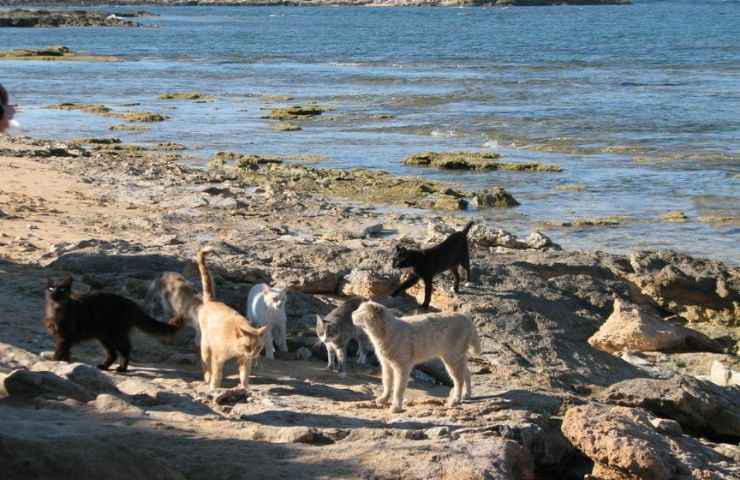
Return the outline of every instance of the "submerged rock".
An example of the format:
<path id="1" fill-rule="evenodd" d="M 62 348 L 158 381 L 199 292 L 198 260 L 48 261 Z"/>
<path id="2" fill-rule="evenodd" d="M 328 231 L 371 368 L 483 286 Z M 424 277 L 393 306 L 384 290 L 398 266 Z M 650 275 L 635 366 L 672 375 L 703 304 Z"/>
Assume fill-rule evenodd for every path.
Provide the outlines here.
<path id="1" fill-rule="evenodd" d="M 483 191 L 475 193 L 474 204 L 477 208 L 509 208 L 521 205 L 512 195 L 503 188 L 498 186 L 494 186 Z"/>
<path id="2" fill-rule="evenodd" d="M 562 171 L 560 167 L 556 165 L 548 165 L 536 163 L 510 163 L 498 162 L 502 155 L 491 152 L 471 152 L 457 151 L 455 152 L 427 152 L 416 154 L 409 156 L 403 160 L 403 164 L 421 166 L 434 167 L 442 169 L 463 170 L 500 170 L 523 171 L 556 172 Z"/>
<path id="3" fill-rule="evenodd" d="M 161 94 L 159 97 L 162 100 L 192 100 L 209 101 L 214 99 L 214 97 L 204 94 L 200 92 L 190 91 L 192 92 L 169 92 Z"/>
<path id="4" fill-rule="evenodd" d="M 85 54 L 79 54 L 64 46 L 51 46 L 43 49 L 20 49 L 4 51 L 0 51 L 0 60 L 25 60 L 48 61 L 63 61 L 67 60 L 84 61 L 90 61 L 113 62 L 121 60 L 113 56 L 109 56 Z"/>
<path id="5" fill-rule="evenodd" d="M 303 119 L 320 115 L 326 112 L 327 110 L 317 105 L 297 105 L 288 107 L 271 109 L 270 118 L 278 120 Z"/>

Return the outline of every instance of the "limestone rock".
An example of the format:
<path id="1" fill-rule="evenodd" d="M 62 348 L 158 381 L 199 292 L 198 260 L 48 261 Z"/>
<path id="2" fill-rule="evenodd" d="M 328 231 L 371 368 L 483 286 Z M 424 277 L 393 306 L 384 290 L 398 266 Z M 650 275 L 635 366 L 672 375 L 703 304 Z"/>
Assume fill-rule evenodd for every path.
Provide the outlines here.
<path id="1" fill-rule="evenodd" d="M 676 324 L 670 323 L 660 318 L 650 307 L 630 303 L 617 297 L 614 302 L 614 310 L 607 320 L 601 327 L 588 341 L 593 347 L 611 353 L 623 351 L 674 351 L 696 349 L 708 349 L 716 352 L 720 348 L 714 345 L 712 341 L 700 333 Z"/>
<path id="2" fill-rule="evenodd" d="M 630 264 L 634 272 L 630 277 L 643 291 L 663 307 L 685 318 L 691 322 L 709 321 L 713 323 L 730 326 L 737 325 L 740 320 L 740 268 L 729 266 L 720 262 L 696 258 L 670 251 L 636 252 L 630 256 Z"/>
<path id="3" fill-rule="evenodd" d="M 455 455 L 451 456 L 443 463 L 441 479 L 446 480 L 477 479 L 516 480 L 535 480 L 533 460 L 527 450 L 518 443 L 514 441 L 493 437 L 488 438 L 478 438 L 451 444 L 450 448 Z"/>
<path id="4" fill-rule="evenodd" d="M 72 363 L 49 361 L 41 361 L 33 365 L 31 370 L 38 372 L 51 372 L 60 377 L 79 385 L 91 392 L 98 393 L 119 393 L 110 376 L 99 369 L 92 366 L 80 363 Z"/>
<path id="5" fill-rule="evenodd" d="M 501 229 L 496 229 L 484 223 L 476 223 L 471 228 L 469 235 L 469 240 L 474 244 L 484 247 L 495 247 L 500 246 L 512 249 L 524 249 L 529 248 L 528 244 L 520 241 L 512 234 Z"/>
<path id="6" fill-rule="evenodd" d="M 475 194 L 474 201 L 474 205 L 478 208 L 508 208 L 518 206 L 520 204 L 511 194 L 501 187 L 495 186 Z"/>
<path id="7" fill-rule="evenodd" d="M 590 404 L 572 408 L 567 411 L 562 426 L 563 433 L 581 452 L 594 461 L 593 477 L 620 480 L 631 480 L 635 478 L 661 480 L 687 480 L 701 478 L 724 480 L 737 479 L 740 474 L 740 468 L 732 460 L 693 438 L 681 435 L 665 436 L 655 429 L 651 422 L 654 418 L 648 411 L 638 409 Z"/>
<path id="8" fill-rule="evenodd" d="M 740 440 L 740 389 L 723 387 L 691 377 L 676 375 L 668 379 L 657 379 L 637 378 L 616 383 L 597 395 L 597 399 L 604 402 L 623 406 L 644 408 L 657 416 L 673 419 L 679 422 L 685 431 L 710 438 L 717 437 L 731 437 Z"/>
<path id="9" fill-rule="evenodd" d="M 540 250 L 547 249 L 562 249 L 559 245 L 554 243 L 551 239 L 544 234 L 538 231 L 533 231 L 526 240 L 526 244 L 531 248 Z"/>
<path id="10" fill-rule="evenodd" d="M 97 410 L 102 413 L 118 413 L 139 415 L 143 413 L 141 409 L 130 404 L 118 397 L 110 394 L 99 394 L 94 401 L 94 405 Z"/>
<path id="11" fill-rule="evenodd" d="M 732 370 L 723 363 L 719 361 L 715 360 L 712 365 L 710 372 L 710 380 L 714 383 L 721 386 L 740 386 L 740 371 Z"/>
<path id="12" fill-rule="evenodd" d="M 7 343 L 0 342 L 0 367 L 10 370 L 16 369 L 24 367 L 29 368 L 35 363 L 39 361 L 40 357 L 26 350 Z"/>
<path id="13" fill-rule="evenodd" d="M 295 291 L 312 294 L 332 294 L 336 293 L 339 283 L 339 274 L 328 270 L 323 271 L 307 270 L 291 268 L 280 268 L 273 271 L 273 278 L 277 283 Z"/>
<path id="14" fill-rule="evenodd" d="M 91 393 L 79 385 L 49 372 L 35 372 L 23 369 L 13 371 L 3 379 L 2 393 L 13 399 L 28 399 L 39 398 L 61 400 L 69 398 L 85 403 L 94 397 Z"/>
<path id="15" fill-rule="evenodd" d="M 392 292 L 398 281 L 397 275 L 382 273 L 377 271 L 354 269 L 343 278 L 340 285 L 340 294 L 347 296 L 359 296 L 368 299 L 376 299 L 387 296 Z"/>

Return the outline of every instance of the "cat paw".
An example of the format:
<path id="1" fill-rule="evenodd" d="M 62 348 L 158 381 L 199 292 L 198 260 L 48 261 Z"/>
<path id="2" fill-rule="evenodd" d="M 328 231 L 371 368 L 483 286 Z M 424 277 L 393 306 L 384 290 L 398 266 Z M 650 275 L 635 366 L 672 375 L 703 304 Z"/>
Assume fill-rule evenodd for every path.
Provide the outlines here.
<path id="1" fill-rule="evenodd" d="M 119 366 L 116 369 L 117 372 L 122 373 L 126 373 L 127 371 L 127 367 Z"/>
<path id="2" fill-rule="evenodd" d="M 389 404 L 389 400 L 387 398 L 383 398 L 381 397 L 376 399 L 375 400 L 375 404 L 378 406 L 385 406 Z"/>
<path id="3" fill-rule="evenodd" d="M 393 413 L 399 413 L 403 412 L 403 410 L 402 406 L 398 405 L 395 405 L 390 408 L 390 412 Z"/>
<path id="4" fill-rule="evenodd" d="M 109 366 L 108 366 L 104 364 L 98 364 L 97 367 L 99 369 L 105 371 L 109 369 Z"/>
<path id="5" fill-rule="evenodd" d="M 460 402 L 454 399 L 450 399 L 446 402 L 446 406 L 449 408 L 454 407 L 460 404 Z"/>

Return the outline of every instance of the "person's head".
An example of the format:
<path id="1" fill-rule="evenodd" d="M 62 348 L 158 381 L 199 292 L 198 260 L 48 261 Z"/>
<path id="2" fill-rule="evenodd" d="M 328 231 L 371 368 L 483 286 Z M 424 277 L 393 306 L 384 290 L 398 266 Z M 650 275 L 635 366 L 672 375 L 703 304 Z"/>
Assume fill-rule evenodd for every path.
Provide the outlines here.
<path id="1" fill-rule="evenodd" d="M 7 90 L 0 83 L 0 133 L 5 131 L 10 125 L 10 121 L 12 120 L 15 113 L 15 107 L 9 104 L 9 96 Z"/>

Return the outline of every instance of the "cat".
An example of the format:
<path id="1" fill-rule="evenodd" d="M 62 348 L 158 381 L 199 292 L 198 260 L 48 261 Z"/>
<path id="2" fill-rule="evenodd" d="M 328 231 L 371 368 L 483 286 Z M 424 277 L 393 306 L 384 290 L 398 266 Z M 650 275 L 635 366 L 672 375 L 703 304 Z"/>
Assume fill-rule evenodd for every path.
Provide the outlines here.
<path id="1" fill-rule="evenodd" d="M 203 248 L 198 253 L 196 259 L 200 274 L 203 290 L 203 304 L 198 310 L 197 316 L 201 334 L 200 342 L 201 356 L 204 372 L 204 378 L 212 391 L 221 388 L 224 364 L 231 359 L 236 358 L 239 363 L 240 387 L 247 389 L 253 359 L 259 356 L 264 346 L 268 327 L 256 328 L 250 325 L 247 319 L 229 306 L 215 300 L 213 296 L 212 279 L 208 271 L 205 261 L 206 254 L 212 251 L 207 248 Z"/>
<path id="2" fill-rule="evenodd" d="M 71 347 L 82 341 L 93 339 L 98 340 L 106 350 L 107 356 L 105 361 L 97 367 L 105 371 L 114 363 L 119 354 L 122 359 L 116 369 L 119 372 L 127 372 L 132 347 L 129 336 L 130 330 L 135 327 L 146 333 L 162 337 L 174 335 L 184 324 L 184 318 L 179 315 L 173 316 L 169 323 L 158 322 L 145 313 L 143 309 L 133 301 L 117 294 L 97 292 L 78 297 L 72 295 L 73 277 L 68 277 L 59 282 L 47 281 L 44 325 L 54 340 L 53 360 L 71 362 Z"/>
<path id="3" fill-rule="evenodd" d="M 468 353 L 479 354 L 481 349 L 479 336 L 473 322 L 467 315 L 456 313 L 431 313 L 400 318 L 393 314 L 393 311 L 375 302 L 366 301 L 351 315 L 353 323 L 364 330 L 371 340 L 382 369 L 383 392 L 375 401 L 380 406 L 387 405 L 392 396 L 391 412 L 397 413 L 403 410 L 403 399 L 410 372 L 416 364 L 440 357 L 453 381 L 453 386 L 446 405 L 451 406 L 461 403 L 463 397 L 470 398 L 472 393 L 470 372 L 467 365 Z"/>
<path id="4" fill-rule="evenodd" d="M 197 347 L 200 343 L 200 327 L 198 321 L 198 311 L 203 303 L 202 297 L 186 279 L 183 275 L 173 272 L 165 272 L 152 281 L 147 292 L 145 304 L 149 307 L 151 313 L 156 312 L 160 307 L 164 318 L 177 314 L 184 317 L 187 325 L 195 329 L 195 343 Z M 215 298 L 215 293 L 211 291 L 211 296 Z M 211 278 L 211 285 L 214 285 Z"/>
<path id="5" fill-rule="evenodd" d="M 253 286 L 249 293 L 246 308 L 247 317 L 257 326 L 267 326 L 268 330 L 265 342 L 265 356 L 269 359 L 274 359 L 275 343 L 276 341 L 281 352 L 287 352 L 287 318 L 285 310 L 287 295 L 287 291 L 283 289 L 272 288 L 262 282 Z"/>
<path id="6" fill-rule="evenodd" d="M 396 296 L 416 284 L 422 278 L 425 286 L 423 308 L 428 310 L 433 289 L 432 282 L 434 276 L 447 270 L 452 272 L 455 280 L 454 287 L 455 293 L 459 291 L 460 276 L 457 268 L 461 266 L 466 270 L 466 280 L 470 282 L 470 256 L 467 235 L 474 222 L 469 222 L 462 231 L 452 233 L 442 242 L 434 246 L 424 249 L 408 249 L 398 244 L 393 259 L 393 268 L 412 268 L 411 276 L 392 292 L 390 296 Z"/>
<path id="7" fill-rule="evenodd" d="M 364 365 L 367 361 L 367 354 L 372 348 L 369 339 L 361 329 L 353 324 L 351 316 L 352 312 L 357 309 L 364 300 L 358 297 L 354 297 L 343 302 L 333 310 L 325 318 L 317 315 L 316 324 L 316 334 L 325 346 L 327 353 L 328 361 L 327 370 L 335 370 L 334 357 L 336 356 L 339 375 L 346 378 L 346 355 L 349 342 L 354 339 L 358 343 L 357 362 Z"/>

